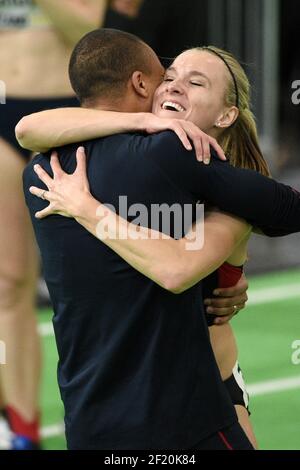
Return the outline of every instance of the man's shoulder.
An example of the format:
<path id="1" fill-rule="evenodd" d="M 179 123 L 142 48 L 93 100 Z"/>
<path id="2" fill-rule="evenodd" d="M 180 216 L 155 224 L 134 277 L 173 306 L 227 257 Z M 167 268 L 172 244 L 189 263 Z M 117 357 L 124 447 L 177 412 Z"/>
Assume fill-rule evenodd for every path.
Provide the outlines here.
<path id="1" fill-rule="evenodd" d="M 162 148 L 166 148 L 178 151 L 178 152 L 183 153 L 185 152 L 185 149 L 183 145 L 178 137 L 174 132 L 169 130 L 167 130 L 148 136 L 148 140 L 149 144 L 150 145 L 154 148 L 160 147 Z"/>
<path id="2" fill-rule="evenodd" d="M 176 133 L 170 130 L 166 130 L 159 133 L 148 136 L 147 142 L 149 151 L 154 151 L 155 155 L 160 154 L 166 157 L 174 158 L 178 157 L 178 161 L 187 162 L 187 159 L 195 165 L 198 163 L 196 156 L 195 150 L 193 145 L 191 150 L 187 150 L 179 138 Z M 220 161 L 215 151 L 211 146 L 210 150 L 211 152 L 212 162 L 216 160 Z M 193 144 L 191 140 L 192 146 Z"/>
<path id="3" fill-rule="evenodd" d="M 174 132 L 168 131 L 163 131 L 158 133 L 150 135 L 145 133 L 122 133 L 110 136 L 98 138 L 78 144 L 77 146 L 82 145 L 93 154 L 100 152 L 106 152 L 109 150 L 116 150 L 122 153 L 126 153 L 130 152 L 130 155 L 138 154 L 144 156 L 156 154 L 166 154 L 167 149 L 174 153 L 185 153 L 185 150 L 179 139 Z"/>
<path id="4" fill-rule="evenodd" d="M 184 158 L 188 155 L 190 158 L 195 152 L 186 150 L 177 135 L 172 131 L 167 130 L 161 132 L 149 135 L 143 134 L 133 134 L 128 142 L 129 150 L 133 150 L 147 158 L 148 157 L 152 160 L 165 161 L 167 164 L 171 158 L 176 160 L 176 156 L 184 161 Z"/>

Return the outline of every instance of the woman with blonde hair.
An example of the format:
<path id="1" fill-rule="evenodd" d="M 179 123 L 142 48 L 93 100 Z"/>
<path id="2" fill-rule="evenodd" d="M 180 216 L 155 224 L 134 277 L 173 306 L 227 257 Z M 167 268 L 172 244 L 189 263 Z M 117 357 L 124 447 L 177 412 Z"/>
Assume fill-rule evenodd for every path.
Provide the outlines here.
<path id="1" fill-rule="evenodd" d="M 137 114 L 108 112 L 88 109 L 55 110 L 25 117 L 16 130 L 22 144 L 37 151 L 120 132 L 135 131 L 157 132 L 166 129 L 173 129 L 179 134 L 187 148 L 186 133 L 196 141 L 195 128 L 185 125 L 188 120 L 217 140 L 224 150 L 232 165 L 258 171 L 262 174 L 269 176 L 268 168 L 259 147 L 254 117 L 250 109 L 249 82 L 241 66 L 232 55 L 224 51 L 211 46 L 188 50 L 179 55 L 167 71 L 163 82 L 156 91 L 153 104 L 153 115 L 141 113 Z M 204 245 L 203 249 L 193 252 L 186 250 L 187 236 L 179 240 L 162 238 L 152 230 L 139 227 L 141 237 L 136 237 L 137 227 L 123 219 L 103 206 L 91 196 L 86 173 L 84 153 L 82 147 L 77 153 L 78 169 L 72 176 L 63 172 L 55 155 L 51 159 L 54 179 L 50 178 L 41 167 L 37 166 L 36 171 L 41 180 L 48 186 L 49 191 L 31 188 L 32 193 L 51 202 L 47 208 L 35 215 L 40 219 L 54 213 L 72 217 L 117 253 L 136 269 L 163 287 L 179 294 L 207 276 L 207 292 L 211 294 L 213 288 L 234 285 L 242 274 L 242 266 L 247 260 L 247 244 L 251 230 L 250 225 L 241 220 L 236 222 L 239 226 L 240 236 L 234 250 L 229 252 L 223 239 L 223 244 L 218 242 L 218 223 L 213 212 L 207 213 L 204 232 L 208 226 L 215 228 L 216 246 L 214 250 Z M 221 375 L 229 390 L 242 426 L 252 444 L 256 445 L 247 410 L 247 399 L 237 363 L 237 348 L 232 328 L 221 319 L 217 319 L 215 325 L 210 327 L 211 341 Z M 198 144 L 198 160 L 207 159 L 209 150 Z M 228 216 L 224 214 L 223 224 L 229 223 Z M 231 313 L 235 314 L 240 307 L 236 305 Z M 215 270 L 222 264 L 217 276 Z M 102 237 L 108 231 L 110 236 Z"/>

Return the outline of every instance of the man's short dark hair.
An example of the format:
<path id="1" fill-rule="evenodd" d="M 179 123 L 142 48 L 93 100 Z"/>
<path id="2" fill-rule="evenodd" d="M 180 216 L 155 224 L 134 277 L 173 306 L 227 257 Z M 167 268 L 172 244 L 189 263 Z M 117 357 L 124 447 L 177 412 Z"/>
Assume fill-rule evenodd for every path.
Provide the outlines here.
<path id="1" fill-rule="evenodd" d="M 82 105 L 92 103 L 98 98 L 107 97 L 111 98 L 121 96 L 128 81 L 135 71 L 140 71 L 146 74 L 151 74 L 151 69 L 150 48 L 139 38 L 129 33 L 112 29 L 106 29 L 102 28 L 91 32 L 87 34 L 78 42 L 71 56 L 69 67 L 69 75 L 72 87 Z"/>

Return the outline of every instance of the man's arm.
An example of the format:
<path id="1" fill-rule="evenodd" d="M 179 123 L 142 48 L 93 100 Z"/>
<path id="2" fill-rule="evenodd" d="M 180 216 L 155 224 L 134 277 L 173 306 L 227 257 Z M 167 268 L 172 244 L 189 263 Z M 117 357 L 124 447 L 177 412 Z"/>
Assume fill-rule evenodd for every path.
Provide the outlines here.
<path id="1" fill-rule="evenodd" d="M 150 137 L 152 142 L 146 157 L 151 159 L 174 183 L 184 191 L 193 195 L 195 199 L 204 200 L 224 211 L 245 219 L 252 225 L 261 228 L 266 236 L 282 236 L 300 231 L 300 197 L 298 193 L 288 186 L 277 182 L 254 171 L 236 168 L 225 162 L 220 161 L 213 157 L 210 165 L 204 165 L 196 160 L 194 152 L 189 152 L 182 148 L 173 135 L 167 131 L 157 136 Z"/>
<path id="2" fill-rule="evenodd" d="M 36 4 L 43 10 L 53 23 L 66 42 L 73 46 L 77 43 L 80 38 L 88 32 L 101 26 L 103 22 L 107 6 L 107 0 L 35 0 Z"/>

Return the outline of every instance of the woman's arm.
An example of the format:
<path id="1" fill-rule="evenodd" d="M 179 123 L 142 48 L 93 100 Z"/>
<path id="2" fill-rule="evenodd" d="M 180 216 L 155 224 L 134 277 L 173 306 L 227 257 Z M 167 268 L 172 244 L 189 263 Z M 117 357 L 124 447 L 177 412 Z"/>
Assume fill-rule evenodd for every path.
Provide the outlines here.
<path id="1" fill-rule="evenodd" d="M 204 225 L 204 242 L 202 248 L 194 252 L 188 249 L 192 242 L 190 234 L 180 240 L 175 240 L 160 233 L 143 227 L 138 227 L 115 214 L 92 197 L 89 191 L 89 185 L 86 177 L 85 156 L 81 149 L 77 154 L 77 169 L 73 175 L 68 175 L 61 169 L 57 155 L 53 155 L 51 159 L 51 165 L 54 175 L 54 180 L 37 164 L 35 170 L 42 181 L 46 184 L 50 191 L 46 191 L 36 188 L 30 188 L 31 193 L 50 201 L 50 205 L 35 216 L 42 218 L 55 213 L 61 215 L 73 217 L 92 234 L 102 241 L 137 270 L 164 288 L 175 293 L 180 293 L 189 288 L 218 268 L 249 233 L 251 228 L 248 224 L 240 219 L 221 213 L 213 212 L 206 217 Z"/>
<path id="2" fill-rule="evenodd" d="M 75 219 L 91 233 L 108 246 L 126 261 L 134 268 L 164 288 L 174 293 L 181 293 L 217 269 L 232 253 L 239 244 L 243 238 L 247 236 L 251 229 L 249 225 L 240 219 L 228 215 L 224 213 L 211 213 L 206 216 L 204 222 L 197 222 L 193 228 L 193 233 L 200 231 L 198 224 L 204 223 L 204 242 L 202 248 L 192 252 L 187 248 L 191 243 L 190 234 L 179 240 L 164 236 L 155 230 L 147 229 L 143 227 L 139 228 L 114 213 L 91 197 L 85 200 L 84 204 Z"/>
<path id="3" fill-rule="evenodd" d="M 201 131 L 196 125 L 191 122 L 175 119 L 162 119 L 151 113 L 124 113 L 82 108 L 65 108 L 48 110 L 26 116 L 21 119 L 15 129 L 17 139 L 21 147 L 37 152 L 45 152 L 50 149 L 69 144 L 125 132 L 146 132 L 150 134 L 166 130 L 173 130 L 187 150 L 193 150 L 189 138 L 193 143 L 197 159 L 209 164 L 210 156 L 210 145 L 214 148 L 221 159 L 226 160 L 223 150 L 215 139 Z"/>
<path id="4" fill-rule="evenodd" d="M 83 36 L 90 31 L 102 26 L 107 6 L 107 0 L 35 0 L 35 1 L 50 19 L 64 40 L 73 47 L 79 40 Z"/>
<path id="5" fill-rule="evenodd" d="M 36 152 L 44 152 L 50 149 L 74 143 L 124 132 L 139 131 L 144 131 L 146 128 L 146 119 L 149 113 L 122 113 L 77 107 L 72 108 L 63 108 L 48 110 L 36 113 L 23 117 L 17 125 L 15 130 L 17 140 L 22 147 Z"/>

